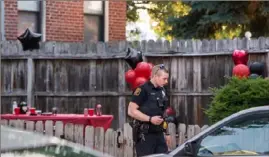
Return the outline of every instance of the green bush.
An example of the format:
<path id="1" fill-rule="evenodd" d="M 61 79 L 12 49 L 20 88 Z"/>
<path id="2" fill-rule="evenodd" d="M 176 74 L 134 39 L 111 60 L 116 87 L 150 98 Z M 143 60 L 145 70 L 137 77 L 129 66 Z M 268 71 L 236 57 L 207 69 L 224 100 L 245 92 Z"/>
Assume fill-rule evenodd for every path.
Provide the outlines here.
<path id="1" fill-rule="evenodd" d="M 213 99 L 209 105 L 209 108 L 205 110 L 205 113 L 208 117 L 211 123 L 214 123 L 232 114 L 242 110 L 245 109 L 257 106 L 269 105 L 269 80 L 267 79 L 260 78 L 252 79 L 239 79 L 235 77 L 231 77 L 233 78 L 229 78 L 229 82 L 226 85 L 219 88 L 212 88 L 213 95 Z"/>

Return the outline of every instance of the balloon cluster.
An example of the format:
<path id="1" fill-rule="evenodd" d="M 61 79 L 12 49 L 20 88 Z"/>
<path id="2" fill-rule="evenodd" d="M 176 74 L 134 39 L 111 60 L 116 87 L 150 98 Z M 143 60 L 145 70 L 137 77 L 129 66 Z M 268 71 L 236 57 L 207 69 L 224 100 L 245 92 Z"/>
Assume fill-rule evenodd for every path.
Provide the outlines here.
<path id="1" fill-rule="evenodd" d="M 232 55 L 232 59 L 233 59 L 235 65 L 233 69 L 233 75 L 240 78 L 247 77 L 249 76 L 250 72 L 249 67 L 247 65 L 249 54 L 244 50 L 234 50 Z"/>
<path id="2" fill-rule="evenodd" d="M 164 116 L 165 121 L 168 123 L 173 123 L 177 125 L 178 120 L 177 120 L 176 116 L 176 112 L 175 111 L 172 107 L 168 107 L 165 111 Z"/>
<path id="3" fill-rule="evenodd" d="M 256 78 L 262 76 L 263 78 L 264 72 L 264 64 L 260 62 L 255 62 L 251 63 L 248 67 L 248 59 L 249 55 L 247 51 L 243 50 L 234 50 L 232 56 L 233 61 L 235 65 L 233 69 L 233 76 L 235 76 L 239 78 L 244 78 L 242 77 L 249 78 Z"/>
<path id="4" fill-rule="evenodd" d="M 125 73 L 125 78 L 126 82 L 130 85 L 132 90 L 136 89 L 139 86 L 143 84 L 150 79 L 152 67 L 155 66 L 151 63 L 150 63 L 143 61 L 142 53 L 131 48 L 128 48 L 127 54 L 125 58 L 125 60 L 129 65 L 132 69 L 131 69 L 126 72 Z"/>

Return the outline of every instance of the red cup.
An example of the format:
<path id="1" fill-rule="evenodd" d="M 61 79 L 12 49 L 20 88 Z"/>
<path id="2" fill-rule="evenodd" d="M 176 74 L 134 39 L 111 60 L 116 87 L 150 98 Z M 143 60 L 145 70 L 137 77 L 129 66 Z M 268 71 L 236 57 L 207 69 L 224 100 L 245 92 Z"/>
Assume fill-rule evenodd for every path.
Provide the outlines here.
<path id="1" fill-rule="evenodd" d="M 95 109 L 92 108 L 88 109 L 88 112 L 89 116 L 93 116 L 94 114 L 94 110 Z"/>
<path id="2" fill-rule="evenodd" d="M 35 108 L 30 108 L 30 114 L 32 115 L 36 114 L 36 112 Z"/>
<path id="3" fill-rule="evenodd" d="M 14 111 L 16 115 L 20 114 L 20 107 L 16 107 L 14 110 Z"/>

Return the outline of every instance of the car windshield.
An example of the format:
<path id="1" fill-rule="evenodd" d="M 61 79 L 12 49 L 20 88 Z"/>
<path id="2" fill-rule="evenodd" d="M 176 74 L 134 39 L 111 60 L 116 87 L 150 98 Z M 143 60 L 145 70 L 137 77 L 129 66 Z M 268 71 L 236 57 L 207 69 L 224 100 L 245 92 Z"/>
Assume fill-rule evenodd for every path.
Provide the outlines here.
<path id="1" fill-rule="evenodd" d="M 269 142 L 268 144 L 269 136 L 269 119 L 268 112 L 264 114 L 260 114 L 249 116 L 238 121 L 235 121 L 218 129 L 207 136 L 201 141 L 200 148 L 198 152 L 198 156 L 202 156 L 207 155 L 205 156 L 218 155 L 269 155 Z"/>
<path id="2" fill-rule="evenodd" d="M 79 149 L 67 146 L 59 145 L 47 145 L 49 146 L 44 146 L 32 148 L 24 149 L 26 148 L 19 150 L 20 149 L 9 151 L 3 152 L 1 153 L 1 157 L 73 157 L 77 156 L 82 157 L 98 157 L 94 155 L 83 151 Z"/>

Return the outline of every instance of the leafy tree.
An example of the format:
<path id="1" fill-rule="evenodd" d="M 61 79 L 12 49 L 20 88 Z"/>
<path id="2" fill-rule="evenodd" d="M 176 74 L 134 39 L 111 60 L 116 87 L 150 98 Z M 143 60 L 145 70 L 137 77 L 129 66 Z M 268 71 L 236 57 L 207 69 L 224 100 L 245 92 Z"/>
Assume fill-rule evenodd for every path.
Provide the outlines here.
<path id="1" fill-rule="evenodd" d="M 161 37 L 165 37 L 166 39 L 179 38 L 201 38 L 218 39 L 240 37 L 244 36 L 245 31 L 249 31 L 252 33 L 252 37 L 269 36 L 269 1 L 236 1 L 232 2 L 226 1 L 193 1 L 189 2 L 173 1 L 168 1 L 164 2 L 160 1 L 127 1 L 127 20 L 135 22 L 139 17 L 136 10 L 141 9 L 146 9 L 153 20 L 157 22 L 157 26 L 152 27 L 155 32 Z M 140 4 L 146 4 L 149 6 L 143 6 Z"/>
<path id="2" fill-rule="evenodd" d="M 139 19 L 139 15 L 138 13 L 139 9 L 148 9 L 144 6 L 142 5 L 147 4 L 149 3 L 145 1 L 127 1 L 127 20 L 128 24 L 126 25 L 134 25 L 128 30 L 126 30 L 127 38 L 127 40 L 139 40 L 139 36 L 141 35 L 141 30 L 137 27 L 135 25 L 135 21 L 136 23 Z"/>
<path id="3" fill-rule="evenodd" d="M 194 1 L 190 2 L 183 2 L 187 5 L 190 5 L 191 9 L 188 15 L 182 17 L 170 16 L 168 21 L 168 25 L 171 25 L 172 29 L 165 32 L 173 37 L 180 38 L 207 38 L 214 39 L 240 37 L 244 36 L 245 31 L 250 31 L 253 37 L 264 36 L 269 36 L 269 2 L 263 1 L 236 1 L 232 2 L 226 1 Z"/>
<path id="4" fill-rule="evenodd" d="M 127 1 L 127 21 L 130 22 L 135 22 L 139 19 L 138 10 L 141 9 L 147 10 L 149 14 L 152 19 L 152 23 L 157 23 L 157 25 L 156 26 L 152 26 L 152 28 L 159 37 L 164 37 L 169 40 L 173 37 L 166 33 L 166 32 L 172 28 L 171 25 L 168 25 L 167 20 L 170 17 L 179 17 L 185 15 L 190 11 L 190 7 L 187 5 L 179 1 Z"/>
<path id="5" fill-rule="evenodd" d="M 148 9 L 144 6 L 138 6 L 140 5 L 147 4 L 150 2 L 144 1 L 127 1 L 127 21 L 130 22 L 135 22 L 139 19 L 138 10 L 141 9 Z"/>
<path id="6" fill-rule="evenodd" d="M 139 35 L 140 37 L 141 31 L 140 29 L 136 27 L 137 28 L 133 28 L 130 30 L 126 30 L 127 36 L 126 37 L 128 41 L 136 41 L 140 40 Z"/>
<path id="7" fill-rule="evenodd" d="M 153 31 L 154 29 L 155 33 L 159 35 L 159 37 L 164 37 L 169 40 L 173 39 L 171 35 L 166 33 L 167 31 L 171 31 L 172 29 L 171 25 L 170 25 L 167 23 L 167 19 L 170 17 L 181 17 L 185 15 L 187 15 L 191 8 L 187 5 L 183 3 L 180 1 L 158 1 L 154 2 L 155 1 L 151 2 L 149 6 L 148 12 L 153 21 L 157 22 L 157 26 L 153 26 Z"/>

